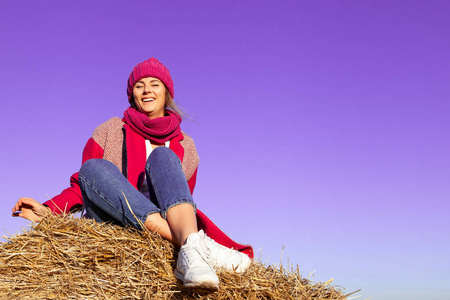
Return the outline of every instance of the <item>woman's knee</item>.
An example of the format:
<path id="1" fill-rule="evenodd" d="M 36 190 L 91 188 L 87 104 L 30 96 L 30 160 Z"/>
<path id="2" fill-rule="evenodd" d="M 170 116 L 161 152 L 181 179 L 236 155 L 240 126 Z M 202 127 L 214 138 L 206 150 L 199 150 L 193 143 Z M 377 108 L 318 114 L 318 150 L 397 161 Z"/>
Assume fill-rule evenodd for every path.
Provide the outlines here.
<path id="1" fill-rule="evenodd" d="M 88 173 L 91 171 L 96 169 L 98 167 L 96 166 L 102 163 L 100 161 L 103 159 L 90 159 L 88 160 L 82 164 L 82 165 L 79 172 L 82 174 Z"/>
<path id="2" fill-rule="evenodd" d="M 147 162 L 147 166 L 151 165 L 149 164 L 154 164 L 158 162 L 166 162 L 172 160 L 176 161 L 176 162 L 180 163 L 180 161 L 177 155 L 170 149 L 166 147 L 162 146 L 153 149 L 149 157 Z"/>
<path id="3" fill-rule="evenodd" d="M 117 168 L 112 162 L 102 159 L 90 159 L 83 163 L 83 164 L 80 169 L 79 174 L 80 176 L 84 176 L 85 177 L 93 174 L 100 173 L 98 172 L 103 173 L 108 170 L 118 169 Z"/>

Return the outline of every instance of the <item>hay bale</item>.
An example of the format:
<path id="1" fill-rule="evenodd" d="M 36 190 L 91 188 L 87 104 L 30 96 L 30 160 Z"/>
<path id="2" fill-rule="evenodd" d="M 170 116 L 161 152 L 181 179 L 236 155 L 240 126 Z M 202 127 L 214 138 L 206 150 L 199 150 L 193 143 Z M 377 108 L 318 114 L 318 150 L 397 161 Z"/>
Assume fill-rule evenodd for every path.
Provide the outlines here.
<path id="1" fill-rule="evenodd" d="M 246 273 L 240 274 L 219 270 L 220 286 L 217 292 L 187 289 L 177 280 L 173 274 L 177 252 L 172 245 L 157 234 L 149 232 L 142 232 L 109 224 L 100 224 L 88 219 L 65 216 L 49 216 L 21 234 L 7 238 L 6 242 L 0 244 L 0 299 L 7 299 L 306 299 L 346 299 L 341 290 L 327 284 L 314 283 L 301 277 L 298 270 L 290 272 L 272 266 L 266 267 L 260 263 L 254 262 Z"/>

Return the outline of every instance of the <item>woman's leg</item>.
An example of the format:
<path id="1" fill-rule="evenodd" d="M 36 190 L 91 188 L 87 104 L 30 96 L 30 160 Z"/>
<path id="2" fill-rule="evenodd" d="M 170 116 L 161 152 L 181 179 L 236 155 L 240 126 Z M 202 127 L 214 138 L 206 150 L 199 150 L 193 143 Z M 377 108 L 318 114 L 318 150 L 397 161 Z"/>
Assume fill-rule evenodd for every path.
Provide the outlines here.
<path id="1" fill-rule="evenodd" d="M 166 239 L 173 242 L 173 237 L 167 221 L 160 216 L 160 209 L 153 204 L 150 200 L 133 187 L 114 164 L 106 160 L 100 159 L 92 159 L 85 162 L 82 166 L 79 173 L 79 180 L 83 198 L 84 206 L 88 215 L 98 222 L 109 221 L 121 225 L 129 225 L 141 230 L 141 224 L 144 224 L 149 230 L 159 232 Z M 154 216 L 152 224 L 146 223 L 148 216 Z"/>
<path id="2" fill-rule="evenodd" d="M 116 166 L 108 161 L 100 159 L 92 159 L 85 162 L 79 171 L 79 180 L 84 202 L 87 210 L 97 221 L 101 221 L 105 218 L 111 218 L 125 225 L 131 225 L 139 229 L 142 222 L 151 230 L 157 231 L 166 239 L 181 246 L 179 251 L 175 275 L 182 280 L 186 287 L 197 287 L 213 289 L 218 289 L 219 280 L 216 274 L 208 262 L 208 256 L 205 252 L 206 246 L 202 236 L 198 233 L 195 216 L 195 207 L 183 172 L 178 158 L 170 149 L 154 151 L 147 162 L 146 170 L 150 188 L 154 195 L 152 200 L 158 202 L 158 206 L 134 188 L 120 172 Z"/>
<path id="3" fill-rule="evenodd" d="M 182 170 L 180 161 L 173 151 L 164 147 L 158 147 L 152 151 L 147 163 L 146 168 L 147 178 L 151 199 L 161 210 L 161 215 L 167 219 L 178 246 L 180 247 L 181 258 L 178 259 L 176 275 L 187 285 L 197 286 L 199 281 L 204 283 L 211 288 L 216 288 L 216 283 L 219 281 L 215 279 L 214 274 L 209 273 L 203 269 L 199 272 L 193 271 L 190 275 L 186 270 L 187 265 L 192 269 L 196 269 L 187 261 L 201 261 L 197 258 L 192 260 L 192 253 L 197 251 L 201 253 L 210 252 L 206 255 L 209 256 L 208 263 L 220 268 L 224 268 L 231 271 L 243 272 L 250 266 L 251 260 L 248 256 L 235 250 L 230 249 L 219 244 L 205 235 L 204 232 L 198 233 L 196 218 L 195 206 L 184 174 Z M 157 214 L 153 214 L 148 217 L 153 218 Z M 200 268 L 207 268 L 207 265 Z"/>
<path id="4" fill-rule="evenodd" d="M 203 238 L 198 232 L 195 211 L 195 206 L 179 159 L 172 150 L 165 147 L 157 147 L 152 152 L 147 162 L 146 169 L 147 180 L 152 200 L 157 202 L 157 206 L 161 209 L 161 216 L 166 219 L 171 229 L 177 244 L 180 248 L 178 255 L 177 264 L 175 271 L 175 276 L 181 280 L 186 287 L 194 287 L 210 289 L 217 289 L 219 284 L 219 280 L 217 275 L 209 263 L 209 255 L 207 251 L 207 247 Z"/>
<path id="5" fill-rule="evenodd" d="M 160 209 L 162 218 L 166 219 L 174 236 L 174 241 L 177 246 L 181 247 L 185 242 L 188 236 L 192 233 L 198 232 L 195 211 L 195 206 L 179 159 L 173 151 L 165 147 L 157 147 L 152 152 L 147 162 L 146 169 L 147 179 L 151 198 Z M 151 224 L 157 216 L 151 215 L 146 219 Z"/>

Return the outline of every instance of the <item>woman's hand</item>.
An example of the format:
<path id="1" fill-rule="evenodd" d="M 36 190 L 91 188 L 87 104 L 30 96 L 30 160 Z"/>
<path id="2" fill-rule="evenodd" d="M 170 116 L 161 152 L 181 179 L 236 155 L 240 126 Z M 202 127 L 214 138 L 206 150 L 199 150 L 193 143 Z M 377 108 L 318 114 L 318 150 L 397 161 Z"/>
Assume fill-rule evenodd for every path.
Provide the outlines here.
<path id="1" fill-rule="evenodd" d="M 50 209 L 42 204 L 31 198 L 20 198 L 13 208 L 12 211 L 12 217 L 22 217 L 29 220 L 36 222 L 41 221 L 46 214 L 50 213 Z"/>

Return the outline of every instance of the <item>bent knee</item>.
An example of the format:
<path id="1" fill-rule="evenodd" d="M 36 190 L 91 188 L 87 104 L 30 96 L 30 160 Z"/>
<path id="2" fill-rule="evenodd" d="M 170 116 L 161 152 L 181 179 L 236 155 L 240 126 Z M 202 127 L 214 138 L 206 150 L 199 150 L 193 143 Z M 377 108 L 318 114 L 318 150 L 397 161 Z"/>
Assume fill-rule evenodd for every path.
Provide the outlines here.
<path id="1" fill-rule="evenodd" d="M 171 153 L 175 154 L 174 153 L 170 148 L 163 146 L 159 146 L 152 150 L 151 155 L 171 155 Z"/>
<path id="2" fill-rule="evenodd" d="M 149 161 L 159 160 L 172 159 L 178 159 L 178 156 L 170 149 L 166 147 L 162 146 L 153 149 L 149 157 Z"/>
<path id="3" fill-rule="evenodd" d="M 106 169 L 114 167 L 117 168 L 113 163 L 104 159 L 90 159 L 83 163 L 83 164 L 80 169 L 80 174 L 85 174 L 94 172 L 99 171 L 103 172 Z"/>

